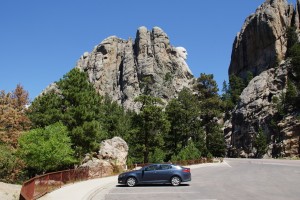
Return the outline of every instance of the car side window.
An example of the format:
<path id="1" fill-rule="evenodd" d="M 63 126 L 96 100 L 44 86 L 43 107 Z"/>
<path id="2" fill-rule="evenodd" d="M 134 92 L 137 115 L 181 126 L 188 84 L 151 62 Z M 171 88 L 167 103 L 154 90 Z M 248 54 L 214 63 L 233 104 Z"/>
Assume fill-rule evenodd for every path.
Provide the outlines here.
<path id="1" fill-rule="evenodd" d="M 152 171 L 157 169 L 157 165 L 152 165 L 147 167 L 146 166 L 145 171 Z"/>
<path id="2" fill-rule="evenodd" d="M 160 165 L 160 170 L 165 170 L 173 168 L 170 166 L 172 165 Z"/>

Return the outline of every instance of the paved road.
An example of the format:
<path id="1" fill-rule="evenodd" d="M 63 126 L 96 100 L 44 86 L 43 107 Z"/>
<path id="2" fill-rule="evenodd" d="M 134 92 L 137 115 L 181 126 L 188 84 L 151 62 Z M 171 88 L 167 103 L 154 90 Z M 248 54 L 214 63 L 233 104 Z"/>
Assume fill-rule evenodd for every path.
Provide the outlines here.
<path id="1" fill-rule="evenodd" d="M 96 192 L 88 199 L 97 200 L 103 199 L 108 200 L 154 200 L 158 200 L 162 199 L 167 200 L 181 200 L 185 199 L 190 200 L 231 200 L 235 199 L 252 200 L 256 199 L 273 200 L 296 200 L 300 199 L 300 161 L 280 160 L 229 159 L 226 159 L 224 163 L 211 166 L 196 168 L 192 168 L 192 181 L 186 184 L 176 187 L 168 185 L 151 185 L 139 186 L 132 188 L 116 185 L 104 193 L 102 191 Z"/>

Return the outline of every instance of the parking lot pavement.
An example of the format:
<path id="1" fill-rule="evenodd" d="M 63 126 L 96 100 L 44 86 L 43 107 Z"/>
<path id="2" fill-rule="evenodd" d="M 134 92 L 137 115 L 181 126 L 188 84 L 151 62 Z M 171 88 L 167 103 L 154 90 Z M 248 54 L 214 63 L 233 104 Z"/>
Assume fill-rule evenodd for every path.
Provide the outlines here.
<path id="1" fill-rule="evenodd" d="M 47 194 L 39 199 L 42 200 L 56 200 L 60 199 L 67 200 L 100 200 L 105 199 L 105 196 L 114 188 L 119 187 L 117 186 L 116 186 L 118 182 L 117 181 L 118 176 L 112 176 L 110 177 L 109 177 L 94 179 L 67 185 L 59 189 Z M 203 167 L 211 167 L 216 166 L 227 165 L 227 164 L 223 162 L 224 163 L 211 163 L 199 164 L 190 166 L 186 166 L 191 168 L 192 169 Z"/>
<path id="2" fill-rule="evenodd" d="M 120 185 L 114 187 L 101 199 L 110 200 L 151 200 L 155 199 L 174 200 L 223 200 L 241 199 L 246 200 L 260 199 L 269 200 L 294 200 L 299 199 L 300 193 L 299 187 L 300 183 L 300 161 L 278 160 L 271 159 L 267 160 L 261 159 L 225 159 L 225 162 L 221 163 L 190 166 L 192 175 L 192 181 L 188 182 L 176 187 L 170 185 L 139 185 L 133 188 Z M 100 200 L 96 196 L 91 200 Z"/>

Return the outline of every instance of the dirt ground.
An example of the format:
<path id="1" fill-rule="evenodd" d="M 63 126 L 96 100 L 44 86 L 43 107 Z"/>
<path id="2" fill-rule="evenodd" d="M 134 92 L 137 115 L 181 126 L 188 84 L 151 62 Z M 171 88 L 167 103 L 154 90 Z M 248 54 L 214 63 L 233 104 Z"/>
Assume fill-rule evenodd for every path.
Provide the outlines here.
<path id="1" fill-rule="evenodd" d="M 21 189 L 21 185 L 8 184 L 6 183 L 0 182 L 0 200 L 18 200 L 19 198 L 20 191 Z"/>

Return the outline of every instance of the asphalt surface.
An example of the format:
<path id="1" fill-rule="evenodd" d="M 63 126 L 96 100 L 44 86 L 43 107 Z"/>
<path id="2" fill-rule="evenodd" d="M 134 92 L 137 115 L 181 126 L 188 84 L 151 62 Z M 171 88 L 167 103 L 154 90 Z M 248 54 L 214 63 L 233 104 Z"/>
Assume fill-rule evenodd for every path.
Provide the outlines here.
<path id="1" fill-rule="evenodd" d="M 40 199 L 45 200 L 53 200 L 57 199 L 72 200 L 141 200 L 184 200 L 182 199 L 191 200 L 249 200 L 300 200 L 300 160 L 293 161 L 287 160 L 266 160 L 244 159 L 225 159 L 224 163 L 204 164 L 191 166 L 192 181 L 176 187 L 169 185 L 145 185 L 133 187 L 128 187 L 117 184 L 117 176 L 91 180 L 82 182 L 75 184 L 66 186 L 58 190 L 52 192 Z"/>
<path id="2" fill-rule="evenodd" d="M 226 159 L 224 163 L 211 166 L 206 166 L 192 169 L 192 181 L 186 184 L 176 187 L 169 185 L 145 185 L 132 188 L 124 186 L 117 185 L 108 192 L 104 197 L 105 200 L 142 200 L 151 200 L 155 199 L 172 200 L 220 200 L 231 200 L 235 199 L 252 200 L 300 200 L 300 161 L 280 160 L 263 160 L 241 159 Z M 90 199 L 97 200 L 101 199 L 96 194 Z"/>

